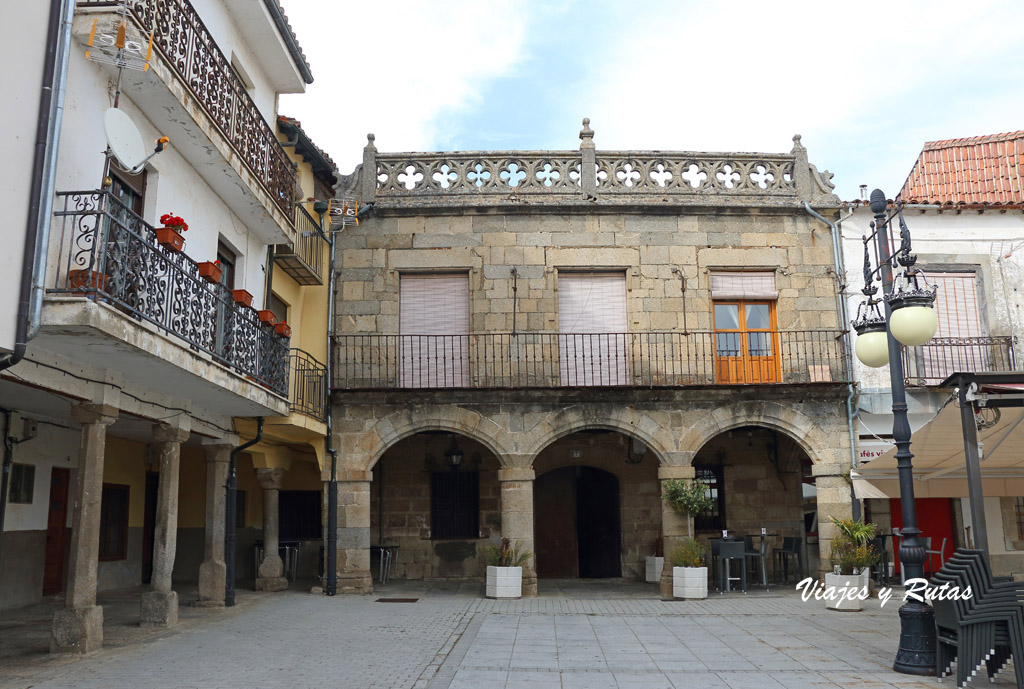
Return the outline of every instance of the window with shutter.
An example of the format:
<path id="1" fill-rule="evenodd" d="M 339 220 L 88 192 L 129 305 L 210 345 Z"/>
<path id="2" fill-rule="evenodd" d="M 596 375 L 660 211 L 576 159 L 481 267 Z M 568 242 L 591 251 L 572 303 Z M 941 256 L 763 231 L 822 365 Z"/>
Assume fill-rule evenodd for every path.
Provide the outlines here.
<path id="1" fill-rule="evenodd" d="M 560 383 L 564 386 L 623 385 L 629 384 L 628 363 L 628 346 L 625 273 L 560 273 L 558 280 L 559 335 Z"/>
<path id="2" fill-rule="evenodd" d="M 907 358 L 908 378 L 919 378 L 940 381 L 957 371 L 986 371 L 992 369 L 992 356 L 987 346 L 969 340 L 986 335 L 981 323 L 978 306 L 976 274 L 972 272 L 954 273 L 926 273 L 927 279 L 937 287 L 935 307 L 938 318 L 938 328 L 932 340 L 924 346 L 908 348 Z"/>
<path id="3" fill-rule="evenodd" d="M 399 323 L 401 355 L 401 386 L 418 388 L 464 387 L 469 384 L 469 279 L 467 274 L 426 274 L 422 275 L 402 275 L 400 279 L 400 306 Z"/>
<path id="4" fill-rule="evenodd" d="M 479 471 L 451 471 L 435 472 L 431 473 L 431 538 L 436 539 L 476 539 L 479 535 Z"/>

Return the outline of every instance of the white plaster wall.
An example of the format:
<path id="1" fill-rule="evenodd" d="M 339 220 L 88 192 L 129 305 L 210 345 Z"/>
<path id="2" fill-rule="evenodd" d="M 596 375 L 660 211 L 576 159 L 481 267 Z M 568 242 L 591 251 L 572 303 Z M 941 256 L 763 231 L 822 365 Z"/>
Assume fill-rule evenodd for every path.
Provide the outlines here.
<path id="1" fill-rule="evenodd" d="M 39 422 L 37 437 L 17 445 L 14 451 L 14 462 L 35 465 L 34 493 L 31 504 L 8 503 L 3 531 L 36 530 L 45 530 L 47 526 L 51 468 L 56 467 L 72 469 L 72 482 L 77 466 L 81 433 L 76 431 L 59 427 L 49 423 Z M 71 504 L 74 499 L 74 482 L 69 490 L 68 526 L 72 515 Z"/>
<path id="2" fill-rule="evenodd" d="M 251 232 L 189 163 L 176 151 L 173 140 L 170 147 L 147 163 L 148 177 L 143 216 L 148 223 L 158 227 L 158 218 L 168 211 L 185 218 L 190 227 L 186 235 L 185 253 L 196 261 L 215 260 L 218 240 L 222 238 L 240 255 L 236 270 L 236 288 L 244 288 L 255 295 L 254 304 L 263 305 L 267 246 Z M 56 187 L 57 191 L 99 189 L 103 169 L 105 142 L 103 130 L 103 113 L 113 102 L 113 84 L 106 74 L 84 58 L 79 50 L 72 55 L 64 123 L 66 133 L 60 149 Z M 122 93 L 119 105 L 134 121 L 147 145 L 162 134 L 137 108 L 128 94 Z M 57 254 L 68 251 L 70 227 L 64 229 L 58 218 L 51 238 L 49 286 L 57 280 Z"/>
<path id="3" fill-rule="evenodd" d="M 6 175 L 0 187 L 0 203 L 5 210 L 6 220 L 0 233 L 4 240 L 4 249 L 0 254 L 0 352 L 10 351 L 13 347 L 30 190 L 33 153 L 44 57 L 47 19 L 49 3 L 37 2 L 20 2 L 5 7 L 5 20 L 17 31 L 11 31 L 0 44 L 0 63 L 3 67 L 4 108 L 0 108 L 0 127 L 4 133 L 2 152 L 7 168 L 18 173 Z"/>
<path id="4" fill-rule="evenodd" d="M 929 262 L 978 265 L 984 290 L 981 318 L 990 335 L 1021 335 L 1024 328 L 1024 215 L 1019 211 L 1000 212 L 989 210 L 982 213 L 967 211 L 960 214 L 948 211 L 941 213 L 935 210 L 921 211 L 910 209 L 903 212 L 912 236 L 914 253 L 919 256 L 918 265 L 927 272 Z M 869 225 L 873 217 L 868 207 L 860 207 L 842 226 L 843 250 L 847 282 L 848 307 L 851 319 L 855 317 L 858 305 L 863 301 L 863 243 L 860 238 L 871 233 Z M 869 369 L 854 358 L 855 375 L 865 389 L 889 388 L 888 368 Z M 1022 353 L 1019 343 L 1016 353 L 1018 360 Z M 874 249 L 871 254 L 874 264 Z"/>

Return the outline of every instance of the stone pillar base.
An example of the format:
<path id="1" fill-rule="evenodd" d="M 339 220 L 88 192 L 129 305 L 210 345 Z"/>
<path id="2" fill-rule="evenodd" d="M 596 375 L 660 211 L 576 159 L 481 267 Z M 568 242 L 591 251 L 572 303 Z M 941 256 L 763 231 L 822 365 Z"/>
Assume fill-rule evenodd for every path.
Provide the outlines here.
<path id="1" fill-rule="evenodd" d="M 367 575 L 351 574 L 352 575 L 339 574 L 337 578 L 336 587 L 337 593 L 354 594 L 368 594 L 373 593 L 373 578 Z"/>
<path id="2" fill-rule="evenodd" d="M 256 591 L 271 592 L 283 591 L 288 589 L 288 580 L 284 577 L 257 577 L 255 584 Z"/>
<path id="3" fill-rule="evenodd" d="M 220 607 L 224 605 L 226 576 L 226 565 L 223 560 L 210 560 L 202 563 L 199 569 L 199 604 L 206 607 Z"/>
<path id="4" fill-rule="evenodd" d="M 522 582 L 522 597 L 538 597 L 538 584 L 536 576 L 529 577 L 524 574 Z"/>
<path id="5" fill-rule="evenodd" d="M 53 620 L 50 648 L 50 653 L 87 653 L 98 650 L 102 647 L 103 637 L 103 614 L 101 605 L 79 608 L 63 608 L 56 611 Z"/>
<path id="6" fill-rule="evenodd" d="M 142 594 L 140 605 L 140 626 L 173 626 L 177 624 L 178 618 L 178 597 L 177 592 L 148 591 Z"/>

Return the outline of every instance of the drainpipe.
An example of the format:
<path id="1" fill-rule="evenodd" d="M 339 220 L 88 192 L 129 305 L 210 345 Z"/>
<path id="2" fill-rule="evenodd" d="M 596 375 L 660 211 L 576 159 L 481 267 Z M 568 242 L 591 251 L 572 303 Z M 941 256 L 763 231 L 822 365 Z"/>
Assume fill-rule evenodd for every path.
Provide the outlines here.
<path id="1" fill-rule="evenodd" d="M 47 45 L 39 104 L 23 258 L 16 324 L 15 343 L 13 352 L 0 358 L 0 371 L 13 366 L 24 357 L 28 342 L 37 334 L 40 324 L 58 150 L 67 80 L 74 4 L 71 0 L 52 0 L 47 31 Z"/>
<path id="2" fill-rule="evenodd" d="M 11 412 L 3 408 L 0 412 L 4 418 L 4 432 L 2 437 L 3 447 L 2 476 L 0 483 L 0 564 L 2 564 L 3 528 L 6 509 L 11 465 L 13 461 L 13 440 L 10 436 L 11 422 Z"/>
<path id="3" fill-rule="evenodd" d="M 841 223 L 853 215 L 853 210 L 834 223 L 817 212 L 805 200 L 804 208 L 809 214 L 825 223 L 830 227 L 833 245 L 834 269 L 841 286 L 839 295 L 840 315 L 845 341 L 845 364 L 852 380 L 853 374 L 852 348 L 845 292 L 845 268 L 842 261 L 840 230 Z M 851 380 L 848 384 L 848 393 L 846 399 L 846 407 L 850 445 L 850 470 L 855 470 L 857 466 L 856 449 L 856 437 L 854 427 L 854 421 L 853 398 L 855 394 L 855 383 Z M 851 486 L 852 517 L 859 520 L 862 516 L 860 503 L 853 494 Z"/>
<path id="4" fill-rule="evenodd" d="M 257 417 L 257 433 L 253 439 L 233 449 L 230 453 L 226 491 L 225 518 L 225 555 L 226 569 L 225 606 L 230 607 L 235 605 L 235 574 L 237 534 L 236 530 L 237 466 L 237 455 L 262 440 L 264 417 Z"/>

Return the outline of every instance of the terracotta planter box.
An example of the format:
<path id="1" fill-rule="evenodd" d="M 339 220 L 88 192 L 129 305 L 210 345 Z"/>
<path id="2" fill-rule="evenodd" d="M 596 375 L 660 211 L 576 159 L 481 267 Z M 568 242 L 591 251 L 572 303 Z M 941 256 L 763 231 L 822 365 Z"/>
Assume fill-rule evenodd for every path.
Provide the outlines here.
<path id="1" fill-rule="evenodd" d="M 219 265 L 214 262 L 207 261 L 198 264 L 198 269 L 200 277 L 208 282 L 216 284 L 220 282 L 223 271 L 220 265 Z"/>
<path id="2" fill-rule="evenodd" d="M 279 336 L 284 337 L 291 337 L 291 328 L 287 323 L 282 321 L 282 322 L 275 324 L 275 331 Z"/>
<path id="3" fill-rule="evenodd" d="M 106 291 L 109 276 L 98 271 L 79 269 L 69 271 L 68 284 L 70 288 L 75 289 Z"/>
<path id="4" fill-rule="evenodd" d="M 273 326 L 276 324 L 276 317 L 272 311 L 268 310 L 259 310 L 258 315 L 260 322 L 266 324 Z"/>
<path id="5" fill-rule="evenodd" d="M 174 228 L 170 227 L 162 227 L 155 230 L 158 243 L 165 249 L 171 252 L 177 253 L 182 251 L 184 246 L 184 236 Z"/>
<path id="6" fill-rule="evenodd" d="M 242 289 L 237 289 L 232 291 L 232 295 L 234 302 L 243 306 L 251 307 L 253 295 L 246 290 Z"/>

